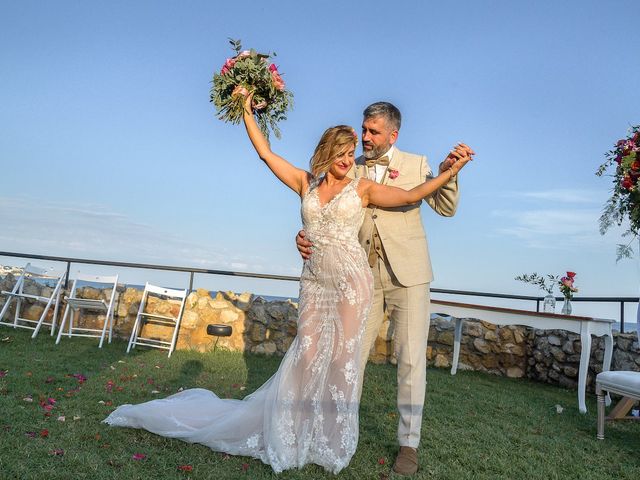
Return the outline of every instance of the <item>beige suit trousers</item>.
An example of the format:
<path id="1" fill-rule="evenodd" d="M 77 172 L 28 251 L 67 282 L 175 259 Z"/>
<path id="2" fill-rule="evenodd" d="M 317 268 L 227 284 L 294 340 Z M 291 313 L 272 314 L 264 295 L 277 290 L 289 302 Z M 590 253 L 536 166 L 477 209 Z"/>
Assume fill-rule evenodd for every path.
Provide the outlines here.
<path id="1" fill-rule="evenodd" d="M 406 287 L 399 284 L 387 262 L 378 260 L 372 269 L 374 280 L 374 296 L 366 327 L 361 362 L 361 369 L 363 373 L 371 349 L 376 339 L 384 317 L 385 299 L 394 338 L 394 346 L 397 359 L 397 381 L 398 385 L 397 402 L 399 413 L 398 438 L 399 445 L 417 448 L 420 440 L 422 418 L 426 388 L 426 351 L 430 320 L 429 308 L 430 296 L 429 283 Z"/>

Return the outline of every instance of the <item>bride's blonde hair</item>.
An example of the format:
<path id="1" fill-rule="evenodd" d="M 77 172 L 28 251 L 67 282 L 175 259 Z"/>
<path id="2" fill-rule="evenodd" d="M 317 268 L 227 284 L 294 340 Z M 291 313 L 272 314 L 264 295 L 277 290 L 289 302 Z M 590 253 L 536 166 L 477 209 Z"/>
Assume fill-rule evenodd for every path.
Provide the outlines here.
<path id="1" fill-rule="evenodd" d="M 351 146 L 355 147 L 358 141 L 356 132 L 352 127 L 345 125 L 340 125 L 328 128 L 323 134 L 318 144 L 310 161 L 310 167 L 312 175 L 316 177 L 321 174 L 326 173 L 336 158 L 344 153 Z"/>

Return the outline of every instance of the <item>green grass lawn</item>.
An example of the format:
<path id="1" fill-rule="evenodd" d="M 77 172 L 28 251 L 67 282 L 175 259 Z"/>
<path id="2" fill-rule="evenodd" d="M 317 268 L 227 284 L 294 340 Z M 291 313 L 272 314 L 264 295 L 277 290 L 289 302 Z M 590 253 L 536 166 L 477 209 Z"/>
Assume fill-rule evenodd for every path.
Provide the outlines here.
<path id="1" fill-rule="evenodd" d="M 305 479 L 337 478 L 314 465 L 275 476 L 269 467 L 254 459 L 227 456 L 202 446 L 166 439 L 143 431 L 110 427 L 100 422 L 121 403 L 136 403 L 172 394 L 180 388 L 205 387 L 223 396 L 241 398 L 258 387 L 277 369 L 280 359 L 219 350 L 205 354 L 179 350 L 168 360 L 164 351 L 139 349 L 132 355 L 125 354 L 126 344 L 120 340 L 99 350 L 94 339 L 64 338 L 59 346 L 44 332 L 35 340 L 29 339 L 31 331 L 18 331 L 3 327 L 0 331 L 0 478 L 131 479 L 149 478 L 206 479 L 266 478 Z M 588 397 L 589 414 L 578 413 L 576 392 L 522 380 L 515 380 L 464 371 L 453 377 L 445 370 L 430 369 L 428 373 L 428 390 L 420 454 L 421 470 L 415 478 L 452 479 L 480 478 L 491 479 L 539 478 L 543 479 L 640 478 L 640 424 L 629 422 L 607 424 L 605 441 L 596 441 L 596 399 Z M 336 477 L 346 479 L 391 479 L 390 470 L 396 451 L 395 367 L 388 365 L 369 365 L 366 373 L 361 412 L 360 446 L 349 467 Z M 556 413 L 555 404 L 565 407 L 562 414 Z M 143 459 L 133 459 L 136 454 L 144 455 Z"/>

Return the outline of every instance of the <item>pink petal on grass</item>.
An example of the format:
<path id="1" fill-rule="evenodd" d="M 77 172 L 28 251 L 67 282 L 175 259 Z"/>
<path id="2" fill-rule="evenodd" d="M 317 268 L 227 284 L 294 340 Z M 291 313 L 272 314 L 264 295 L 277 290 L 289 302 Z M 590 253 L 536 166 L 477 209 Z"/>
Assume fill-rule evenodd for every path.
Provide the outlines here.
<path id="1" fill-rule="evenodd" d="M 70 376 L 78 380 L 79 383 L 84 383 L 87 379 L 84 375 L 77 373 L 73 374 Z"/>
<path id="2" fill-rule="evenodd" d="M 63 456 L 65 452 L 64 451 L 63 449 L 55 449 L 48 452 L 52 455 L 57 456 Z"/>
<path id="3" fill-rule="evenodd" d="M 25 432 L 25 435 L 30 438 L 35 438 L 37 435 L 37 433 L 35 432 Z"/>
<path id="4" fill-rule="evenodd" d="M 5 377 L 7 375 L 8 371 L 9 370 L 0 370 L 0 378 Z"/>
<path id="5" fill-rule="evenodd" d="M 137 461 L 142 460 L 146 458 L 146 455 L 141 453 L 135 453 L 134 455 L 133 453 L 132 459 Z"/>

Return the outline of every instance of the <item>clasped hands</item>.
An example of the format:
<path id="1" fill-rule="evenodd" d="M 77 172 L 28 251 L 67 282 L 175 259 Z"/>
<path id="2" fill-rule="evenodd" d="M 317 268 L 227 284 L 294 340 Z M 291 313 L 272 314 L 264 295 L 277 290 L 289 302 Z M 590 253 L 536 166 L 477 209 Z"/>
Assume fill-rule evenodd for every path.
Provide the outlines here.
<path id="1" fill-rule="evenodd" d="M 439 173 L 443 173 L 448 170 L 451 172 L 451 177 L 455 176 L 462 167 L 467 163 L 472 160 L 475 153 L 468 145 L 460 142 L 454 146 L 445 159 L 439 166 Z"/>

